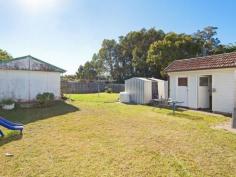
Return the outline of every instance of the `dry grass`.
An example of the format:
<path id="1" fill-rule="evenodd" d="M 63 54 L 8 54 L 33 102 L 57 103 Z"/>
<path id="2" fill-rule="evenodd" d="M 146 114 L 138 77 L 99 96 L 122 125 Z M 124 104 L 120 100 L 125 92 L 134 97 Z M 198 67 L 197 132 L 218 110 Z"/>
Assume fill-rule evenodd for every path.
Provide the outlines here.
<path id="1" fill-rule="evenodd" d="M 173 177 L 178 176 L 212 176 L 216 177 L 229 176 L 235 176 L 236 172 L 236 135 L 222 130 L 214 130 L 209 127 L 222 122 L 228 121 L 228 117 L 218 116 L 213 116 L 189 111 L 179 112 L 173 117 L 171 110 L 138 105 L 127 105 L 116 103 L 117 98 L 117 94 L 100 94 L 99 98 L 96 94 L 89 94 L 87 95 L 69 95 L 74 101 L 67 104 L 59 103 L 51 108 L 26 110 L 18 109 L 12 112 L 1 112 L 0 115 L 8 117 L 12 120 L 18 120 L 26 123 L 25 129 L 23 137 L 18 139 L 14 136 L 10 135 L 7 139 L 0 141 L 0 176 L 8 177 L 17 176 L 104 176 L 169 176 Z M 4 157 L 6 152 L 14 153 L 14 157 Z"/>

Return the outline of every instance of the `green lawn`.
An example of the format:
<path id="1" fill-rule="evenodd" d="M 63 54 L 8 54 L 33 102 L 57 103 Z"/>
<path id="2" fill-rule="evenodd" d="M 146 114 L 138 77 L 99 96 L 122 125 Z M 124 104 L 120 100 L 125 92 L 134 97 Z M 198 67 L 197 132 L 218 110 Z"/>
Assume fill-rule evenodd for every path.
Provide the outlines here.
<path id="1" fill-rule="evenodd" d="M 118 94 L 98 94 L 86 94 L 84 95 L 66 95 L 74 101 L 66 103 L 58 103 L 50 108 L 18 109 L 8 112 L 1 111 L 0 115 L 7 117 L 11 120 L 23 122 L 25 124 L 25 128 L 23 137 L 18 136 L 9 131 L 5 139 L 0 140 L 0 177 L 29 176 L 66 176 L 70 177 L 75 176 L 89 176 L 93 177 L 98 176 L 135 176 L 168 176 L 172 177 L 179 176 L 190 176 L 203 177 L 210 176 L 219 177 L 236 175 L 236 135 L 222 130 L 216 130 L 209 127 L 224 121 L 229 121 L 228 117 L 220 116 L 216 116 L 187 111 L 178 111 L 174 117 L 169 109 L 160 109 L 149 106 L 135 105 L 128 105 L 117 103 Z M 14 153 L 14 157 L 5 157 L 6 152 Z"/>

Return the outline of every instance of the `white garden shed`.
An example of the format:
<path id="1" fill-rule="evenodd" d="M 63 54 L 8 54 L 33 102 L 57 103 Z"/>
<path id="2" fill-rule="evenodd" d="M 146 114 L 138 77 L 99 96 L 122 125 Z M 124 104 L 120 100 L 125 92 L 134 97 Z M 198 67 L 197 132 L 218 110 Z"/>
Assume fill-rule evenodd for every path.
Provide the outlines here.
<path id="1" fill-rule="evenodd" d="M 157 98 L 160 99 L 168 99 L 168 81 L 163 80 L 154 78 L 150 78 L 148 79 L 157 83 L 154 84 L 157 84 Z M 153 87 L 151 88 L 153 89 Z M 151 91 L 153 92 L 153 90 Z"/>
<path id="2" fill-rule="evenodd" d="M 4 61 L 0 62 L 0 99 L 11 98 L 15 100 L 20 102 L 24 102 L 28 101 L 35 100 L 37 94 L 45 92 L 50 92 L 54 94 L 56 99 L 60 99 L 60 75 L 66 71 L 62 69 L 31 56 L 23 56 L 25 57 L 16 58 L 8 61 Z"/>
<path id="3" fill-rule="evenodd" d="M 169 74 L 170 96 L 174 100 L 182 102 L 181 106 L 197 109 L 204 109 L 211 110 L 214 112 L 228 113 L 232 113 L 234 108 L 236 104 L 236 52 L 222 54 L 179 60 L 177 60 L 170 64 L 165 70 Z"/>
<path id="4" fill-rule="evenodd" d="M 149 103 L 153 100 L 151 99 L 167 99 L 168 97 L 168 82 L 166 81 L 154 78 L 148 78 L 150 79 L 138 77 L 133 77 L 135 78 L 131 78 L 125 81 L 125 92 L 121 92 L 120 95 L 120 101 L 126 103 L 132 102 L 130 103 L 145 104 Z"/>
<path id="5" fill-rule="evenodd" d="M 150 80 L 143 78 L 138 77 L 134 77 L 127 80 L 125 80 L 125 92 L 127 92 L 128 93 L 130 98 L 130 102 L 140 104 L 146 104 L 150 102 L 152 98 L 152 84 L 151 80 Z"/>

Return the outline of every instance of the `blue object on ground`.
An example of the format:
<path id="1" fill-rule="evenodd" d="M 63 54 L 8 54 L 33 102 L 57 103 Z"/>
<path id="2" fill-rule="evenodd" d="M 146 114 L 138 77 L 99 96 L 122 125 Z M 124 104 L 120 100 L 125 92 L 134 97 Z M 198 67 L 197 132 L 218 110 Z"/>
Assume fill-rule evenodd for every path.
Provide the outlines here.
<path id="1" fill-rule="evenodd" d="M 4 135 L 2 131 L 0 129 L 0 136 L 3 137 Z"/>
<path id="2" fill-rule="evenodd" d="M 180 101 L 176 101 L 170 100 L 171 101 L 167 101 L 171 104 L 172 104 L 173 114 L 175 114 L 177 104 L 181 104 L 185 102 Z"/>
<path id="3" fill-rule="evenodd" d="M 23 130 L 23 124 L 15 123 L 12 122 L 7 120 L 7 119 L 0 117 L 0 125 L 8 129 L 13 130 L 19 130 L 20 132 L 21 134 Z M 3 136 L 4 136 L 4 135 L 0 129 L 0 135 Z"/>

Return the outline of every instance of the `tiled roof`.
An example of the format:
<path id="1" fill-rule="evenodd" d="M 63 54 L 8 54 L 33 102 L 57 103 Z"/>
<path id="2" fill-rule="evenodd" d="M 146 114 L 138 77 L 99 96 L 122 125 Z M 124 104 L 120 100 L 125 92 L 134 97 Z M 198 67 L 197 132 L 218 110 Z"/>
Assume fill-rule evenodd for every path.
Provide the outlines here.
<path id="1" fill-rule="evenodd" d="M 236 67 L 236 52 L 230 52 L 232 53 L 227 53 L 215 55 L 213 55 L 201 57 L 192 58 L 188 59 L 176 60 L 173 62 L 168 66 L 165 69 L 166 72 L 186 71 L 197 70 L 209 69 L 226 68 Z"/>

